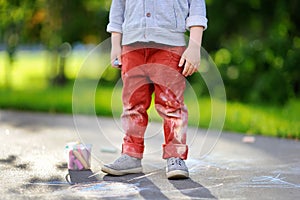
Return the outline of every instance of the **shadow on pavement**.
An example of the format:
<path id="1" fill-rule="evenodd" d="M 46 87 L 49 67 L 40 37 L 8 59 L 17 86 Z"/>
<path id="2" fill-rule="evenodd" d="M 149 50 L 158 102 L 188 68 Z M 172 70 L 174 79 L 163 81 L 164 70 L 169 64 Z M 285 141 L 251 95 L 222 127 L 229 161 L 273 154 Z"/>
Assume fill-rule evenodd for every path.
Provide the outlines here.
<path id="1" fill-rule="evenodd" d="M 138 174 L 133 174 L 122 176 L 115 176 L 105 175 L 103 178 L 104 182 L 105 181 L 124 182 L 127 183 L 129 182 L 136 185 L 139 189 L 139 193 L 143 198 L 148 199 L 168 199 L 162 192 L 160 188 L 155 185 L 152 181 L 145 177 L 142 176 L 146 176 L 145 175 L 144 173 L 140 173 Z M 140 178 L 136 180 L 134 179 L 138 177 L 144 177 L 142 178 Z M 130 181 L 133 180 L 135 181 Z"/>
<path id="2" fill-rule="evenodd" d="M 196 182 L 189 178 L 189 179 L 184 180 L 184 184 L 183 185 L 183 180 L 169 180 L 170 183 L 179 191 L 184 195 L 191 198 L 192 199 L 197 198 L 206 199 L 204 198 L 213 199 L 218 199 L 214 196 L 213 196 L 209 190 L 200 184 Z"/>
<path id="3" fill-rule="evenodd" d="M 191 179 L 177 180 L 169 180 L 169 184 L 170 183 L 178 190 L 170 191 L 163 191 L 150 180 L 146 177 L 145 176 L 145 173 L 135 174 L 123 176 L 113 176 L 107 175 L 103 177 L 104 182 L 105 181 L 122 182 L 135 184 L 135 186 L 139 188 L 139 192 L 142 197 L 146 199 L 170 199 L 166 196 L 165 196 L 164 192 L 168 193 L 173 192 L 171 193 L 178 191 L 189 198 L 193 199 L 197 198 L 210 199 L 218 199 L 214 196 L 213 196 L 209 190 L 200 184 L 196 182 Z"/>
<path id="4" fill-rule="evenodd" d="M 6 158 L 2 158 L 0 159 L 0 163 L 12 164 L 13 163 L 16 161 L 17 157 L 16 155 L 10 155 Z"/>
<path id="5" fill-rule="evenodd" d="M 87 170 L 68 170 L 69 173 L 66 176 L 66 181 L 72 185 L 74 184 L 87 183 L 95 182 L 99 181 L 96 176 L 92 176 L 95 174 L 89 169 Z"/>
<path id="6" fill-rule="evenodd" d="M 30 166 L 30 164 L 28 163 L 17 163 L 18 157 L 17 155 L 10 155 L 6 158 L 0 158 L 0 164 L 3 163 L 1 164 L 9 165 L 17 169 L 23 170 L 27 170 Z"/>
<path id="7" fill-rule="evenodd" d="M 29 180 L 28 183 L 23 185 L 23 189 L 25 189 L 29 191 L 39 190 L 47 190 L 52 192 L 62 188 L 62 182 L 63 184 L 61 177 L 55 176 L 53 176 L 46 179 L 40 178 L 38 177 L 34 177 Z"/>

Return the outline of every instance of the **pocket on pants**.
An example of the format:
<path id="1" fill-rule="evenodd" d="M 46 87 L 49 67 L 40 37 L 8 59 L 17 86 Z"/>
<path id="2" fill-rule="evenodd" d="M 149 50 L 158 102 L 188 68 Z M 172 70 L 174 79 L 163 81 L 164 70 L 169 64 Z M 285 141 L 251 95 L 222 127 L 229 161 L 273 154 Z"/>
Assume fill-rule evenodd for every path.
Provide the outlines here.
<path id="1" fill-rule="evenodd" d="M 170 65 L 169 63 L 170 67 L 171 67 L 175 69 L 181 73 L 183 69 L 183 67 L 180 67 L 178 66 L 182 55 L 186 48 L 185 46 L 181 46 L 175 47 L 170 46 L 168 49 L 168 51 L 170 59 Z"/>

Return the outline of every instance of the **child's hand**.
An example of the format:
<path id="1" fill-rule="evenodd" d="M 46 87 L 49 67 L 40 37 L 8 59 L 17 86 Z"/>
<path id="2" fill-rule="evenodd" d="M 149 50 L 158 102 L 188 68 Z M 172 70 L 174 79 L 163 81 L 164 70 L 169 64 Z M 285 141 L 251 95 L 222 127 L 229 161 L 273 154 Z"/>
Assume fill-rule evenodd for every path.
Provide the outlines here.
<path id="1" fill-rule="evenodd" d="M 121 60 L 122 50 L 121 46 L 117 45 L 116 46 L 112 46 L 111 55 L 111 66 L 115 68 L 120 68 L 120 67 L 122 64 Z M 117 60 L 118 60 L 118 63 L 114 62 Z"/>
<path id="2" fill-rule="evenodd" d="M 122 53 L 122 49 L 121 42 L 122 34 L 117 32 L 112 32 L 111 43 L 112 41 L 111 58 L 111 66 L 115 68 L 120 68 L 122 64 L 121 57 Z M 116 59 L 118 60 L 118 63 L 115 63 Z"/>
<path id="3" fill-rule="evenodd" d="M 187 48 L 183 54 L 179 63 L 180 68 L 181 67 L 184 67 L 184 69 L 182 73 L 185 76 L 189 76 L 196 72 L 198 67 L 200 66 L 200 61 L 201 57 L 200 54 L 202 38 L 204 27 L 200 26 L 193 26 L 191 27 L 190 28 L 190 37 L 189 44 Z"/>
<path id="4" fill-rule="evenodd" d="M 182 55 L 178 66 L 180 67 L 184 67 L 182 74 L 186 77 L 191 75 L 197 71 L 198 67 L 199 65 L 200 67 L 200 58 L 201 60 L 200 51 L 200 47 L 196 45 L 189 45 Z"/>

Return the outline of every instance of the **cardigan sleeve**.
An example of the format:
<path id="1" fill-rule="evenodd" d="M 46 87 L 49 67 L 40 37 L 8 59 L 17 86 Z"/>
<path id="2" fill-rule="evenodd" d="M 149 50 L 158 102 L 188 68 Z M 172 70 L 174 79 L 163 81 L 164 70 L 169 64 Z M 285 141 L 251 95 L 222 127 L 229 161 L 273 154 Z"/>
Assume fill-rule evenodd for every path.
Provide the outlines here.
<path id="1" fill-rule="evenodd" d="M 189 4 L 189 14 L 186 20 L 186 27 L 189 31 L 190 26 L 203 26 L 205 31 L 207 28 L 207 24 L 208 20 L 206 16 L 206 8 L 205 1 L 203 0 L 188 0 Z"/>
<path id="2" fill-rule="evenodd" d="M 118 32 L 122 33 L 122 25 L 124 21 L 125 2 L 125 0 L 112 0 L 112 2 L 109 15 L 109 22 L 107 26 L 107 32 Z"/>

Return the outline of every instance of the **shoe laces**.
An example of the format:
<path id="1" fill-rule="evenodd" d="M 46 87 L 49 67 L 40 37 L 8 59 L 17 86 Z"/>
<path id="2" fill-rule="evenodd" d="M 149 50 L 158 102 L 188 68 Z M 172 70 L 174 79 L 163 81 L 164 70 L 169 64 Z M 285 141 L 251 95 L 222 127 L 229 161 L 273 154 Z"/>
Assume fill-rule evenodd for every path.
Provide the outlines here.
<path id="1" fill-rule="evenodd" d="M 184 165 L 183 164 L 181 159 L 179 158 L 170 158 L 170 164 L 173 165 L 178 164 L 180 166 Z"/>

